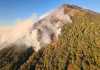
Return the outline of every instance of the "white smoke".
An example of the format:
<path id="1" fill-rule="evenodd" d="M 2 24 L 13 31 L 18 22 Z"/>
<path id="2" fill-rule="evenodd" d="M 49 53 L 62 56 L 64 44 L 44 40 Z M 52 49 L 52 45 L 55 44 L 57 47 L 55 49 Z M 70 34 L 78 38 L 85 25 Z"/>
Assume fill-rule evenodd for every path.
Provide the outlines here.
<path id="1" fill-rule="evenodd" d="M 45 15 L 39 18 L 41 19 L 39 20 L 38 21 L 36 24 L 35 23 L 33 29 L 35 29 L 37 34 L 36 33 L 37 38 L 36 36 L 34 40 L 36 40 L 36 42 L 38 45 L 38 46 L 34 44 L 33 45 L 35 46 L 32 46 L 36 49 L 34 50 L 37 51 L 43 47 L 47 47 L 45 46 L 51 43 L 55 41 L 53 40 L 58 40 L 59 35 L 61 34 L 61 30 L 63 26 L 64 25 L 68 23 L 72 23 L 72 21 L 69 15 L 68 14 L 64 14 L 64 10 L 63 9 L 59 11 L 59 10 L 54 11 L 50 13 L 49 12 L 49 16 L 48 13 Z M 35 33 L 33 30 L 33 35 Z"/>
<path id="2" fill-rule="evenodd" d="M 43 47 L 44 47 L 53 42 L 55 39 L 58 40 L 58 37 L 61 33 L 61 29 L 63 25 L 67 23 L 71 23 L 73 21 L 70 18 L 70 16 L 66 14 L 65 15 L 63 10 L 58 11 L 60 10 L 57 10 L 51 13 L 45 15 L 47 16 L 43 17 L 43 16 L 41 17 L 37 20 L 32 17 L 22 21 L 18 21 L 16 25 L 11 27 L 12 26 L 6 27 L 0 27 L 0 49 L 1 49 L 8 45 L 15 44 L 18 46 L 20 46 L 24 44 L 26 47 L 27 45 L 27 49 L 29 47 L 33 47 L 34 50 L 37 51 Z"/>

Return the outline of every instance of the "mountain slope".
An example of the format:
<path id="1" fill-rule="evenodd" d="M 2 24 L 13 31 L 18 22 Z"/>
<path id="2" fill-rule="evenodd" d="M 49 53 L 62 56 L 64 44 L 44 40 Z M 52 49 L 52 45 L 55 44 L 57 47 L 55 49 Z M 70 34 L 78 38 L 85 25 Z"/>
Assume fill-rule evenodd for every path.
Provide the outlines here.
<path id="1" fill-rule="evenodd" d="M 64 8 L 64 12 L 70 15 L 72 20 L 72 23 L 64 25 L 62 29 L 61 36 L 59 36 L 59 40 L 53 43 L 48 45 L 48 47 L 43 48 L 38 52 L 33 52 L 33 51 L 29 54 L 27 54 L 29 51 L 26 53 L 28 56 L 26 56 L 22 54 L 20 56 L 24 58 L 25 56 L 26 58 L 26 59 L 22 64 L 18 64 L 21 63 L 17 61 L 18 67 L 12 63 L 11 62 L 6 65 L 8 66 L 4 65 L 1 69 L 2 70 L 34 70 L 34 69 L 39 70 L 100 70 L 100 37 L 100 14 L 87 10 L 79 8 L 79 7 L 72 5 L 64 5 L 59 8 Z M 19 59 L 20 61 L 23 59 Z"/>
<path id="2" fill-rule="evenodd" d="M 36 70 L 40 69 L 41 70 L 41 69 L 46 70 L 62 70 L 66 69 L 71 70 L 99 70 L 100 68 L 100 43 L 99 45 L 100 41 L 100 25 L 99 21 L 100 19 L 100 15 L 94 14 L 92 12 L 88 12 L 84 10 L 84 11 L 79 9 L 79 8 L 77 9 L 75 8 L 74 12 L 78 10 L 78 11 L 77 15 L 75 12 L 73 16 L 72 15 L 72 20 L 73 22 L 74 23 L 65 25 L 62 31 L 62 35 L 59 40 L 59 43 L 55 44 L 54 46 L 50 45 L 49 47 L 44 49 L 43 52 L 41 49 L 40 53 L 33 53 L 33 54 L 27 62 L 22 67 L 21 66 L 22 70 L 24 69 L 28 70 L 33 69 L 35 68 Z M 73 9 L 72 7 L 71 9 Z"/>

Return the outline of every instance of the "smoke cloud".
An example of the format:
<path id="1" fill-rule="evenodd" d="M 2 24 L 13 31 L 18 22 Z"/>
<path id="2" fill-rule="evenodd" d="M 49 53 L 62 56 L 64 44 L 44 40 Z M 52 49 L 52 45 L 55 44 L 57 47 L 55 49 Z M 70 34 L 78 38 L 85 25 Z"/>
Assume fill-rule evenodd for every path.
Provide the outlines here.
<path id="1" fill-rule="evenodd" d="M 69 15 L 68 14 L 64 14 L 64 10 L 63 9 L 59 10 L 58 8 L 58 10 L 48 13 L 50 14 L 45 14 L 42 16 L 38 18 L 38 20 L 35 18 L 33 18 L 37 16 L 31 16 L 30 18 L 23 20 L 17 21 L 16 25 L 11 27 L 2 27 L 0 30 L 1 30 L 0 33 L 1 31 L 0 36 L 0 49 L 5 47 L 6 46 L 13 44 L 15 44 L 19 47 L 21 47 L 23 45 L 27 46 L 25 47 L 27 48 L 32 47 L 36 52 L 42 48 L 42 47 L 46 47 L 49 44 L 55 41 L 56 39 L 57 41 L 60 34 L 61 34 L 61 30 L 63 26 L 64 25 L 68 23 L 71 23 L 72 21 Z"/>

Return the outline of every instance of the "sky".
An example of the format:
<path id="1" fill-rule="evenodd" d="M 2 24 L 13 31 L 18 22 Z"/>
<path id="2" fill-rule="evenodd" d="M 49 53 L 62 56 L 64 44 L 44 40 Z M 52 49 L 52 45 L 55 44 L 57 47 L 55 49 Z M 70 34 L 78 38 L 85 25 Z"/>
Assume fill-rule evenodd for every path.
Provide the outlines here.
<path id="1" fill-rule="evenodd" d="M 100 0 L 0 0 L 0 25 L 11 25 L 15 24 L 17 20 L 25 19 L 30 17 L 35 14 L 39 16 L 59 6 L 63 4 L 72 4 L 88 9 L 90 9 L 96 12 L 100 12 Z"/>

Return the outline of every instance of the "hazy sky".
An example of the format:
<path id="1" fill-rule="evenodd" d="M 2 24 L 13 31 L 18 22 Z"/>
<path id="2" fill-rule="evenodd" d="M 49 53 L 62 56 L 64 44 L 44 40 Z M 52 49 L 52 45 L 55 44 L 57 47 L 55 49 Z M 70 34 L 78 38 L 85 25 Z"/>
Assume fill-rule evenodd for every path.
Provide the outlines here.
<path id="1" fill-rule="evenodd" d="M 15 24 L 16 20 L 20 19 L 24 19 L 29 17 L 33 15 L 32 14 L 36 13 L 38 15 L 42 15 L 44 13 L 49 11 L 50 10 L 51 10 L 56 7 L 62 4 L 73 4 L 86 8 L 93 10 L 97 12 L 100 12 L 100 0 L 0 0 L 0 25 L 5 25 L 9 24 L 7 25 Z"/>

